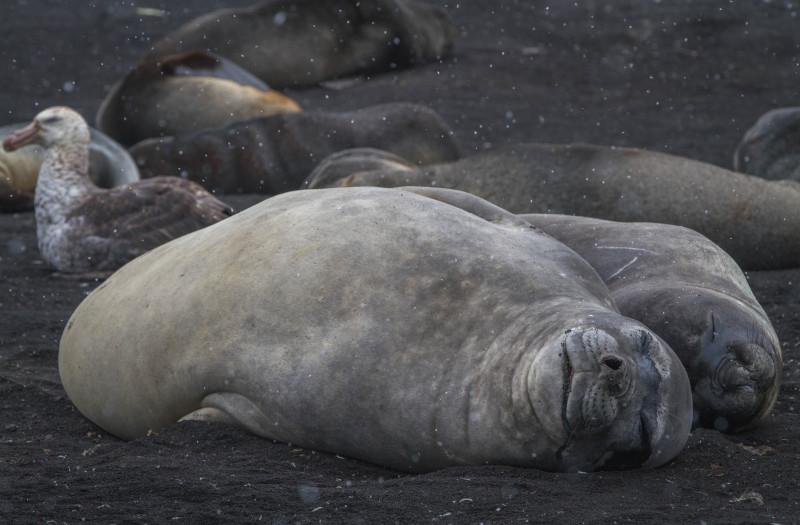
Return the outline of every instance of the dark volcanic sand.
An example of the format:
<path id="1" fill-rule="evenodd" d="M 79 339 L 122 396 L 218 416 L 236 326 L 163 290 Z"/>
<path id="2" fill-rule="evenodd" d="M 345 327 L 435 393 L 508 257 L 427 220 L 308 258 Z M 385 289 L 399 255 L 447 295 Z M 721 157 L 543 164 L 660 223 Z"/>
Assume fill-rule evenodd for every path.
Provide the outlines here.
<path id="1" fill-rule="evenodd" d="M 559 474 L 498 466 L 447 469 L 424 475 L 406 475 L 365 463 L 264 440 L 235 429 L 196 423 L 179 423 L 159 433 L 126 444 L 84 420 L 67 399 L 56 372 L 59 334 L 74 308 L 98 283 L 56 279 L 38 258 L 33 213 L 0 214 L 0 522 L 195 522 L 214 521 L 414 523 L 587 522 L 791 523 L 800 521 L 800 420 L 798 416 L 800 270 L 749 273 L 750 283 L 777 328 L 784 352 L 783 388 L 773 414 L 754 431 L 731 436 L 710 430 L 696 430 L 678 459 L 657 470 L 582 474 Z M 319 89 L 287 92 L 308 110 L 345 110 L 389 100 L 428 103 L 452 124 L 467 153 L 517 141 L 584 142 L 638 146 L 728 166 L 737 141 L 760 114 L 775 107 L 799 105 L 800 9 L 798 1 L 625 0 L 569 2 L 466 1 L 447 5 L 463 36 L 453 57 L 417 69 L 381 75 L 341 90 Z M 184 21 L 216 7 L 215 1 L 74 2 L 50 0 L 15 0 L 0 7 L 0 125 L 27 121 L 43 108 L 58 104 L 73 106 L 91 121 L 105 93 L 140 57 L 151 42 Z M 167 10 L 163 17 L 138 14 L 132 5 Z M 240 206 L 257 200 L 244 195 L 227 199 Z"/>

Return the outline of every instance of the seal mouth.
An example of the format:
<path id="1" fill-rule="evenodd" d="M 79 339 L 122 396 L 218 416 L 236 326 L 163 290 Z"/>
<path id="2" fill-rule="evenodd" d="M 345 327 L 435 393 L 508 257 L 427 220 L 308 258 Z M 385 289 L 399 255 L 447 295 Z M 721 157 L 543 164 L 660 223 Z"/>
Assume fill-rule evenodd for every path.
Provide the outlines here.
<path id="1" fill-rule="evenodd" d="M 651 455 L 652 439 L 657 433 L 657 404 L 648 399 L 647 391 L 658 386 L 658 378 L 632 370 L 640 368 L 639 357 L 648 358 L 652 341 L 648 333 L 644 330 L 636 344 L 636 360 L 625 359 L 612 344 L 614 339 L 602 330 L 591 329 L 581 333 L 567 333 L 562 343 L 562 386 L 561 423 L 566 437 L 556 454 L 561 462 L 570 449 L 588 447 L 595 452 L 584 456 L 582 467 L 593 470 L 597 468 L 612 469 L 630 468 L 642 465 Z M 640 390 L 636 385 L 637 381 L 646 383 L 643 403 L 638 415 L 634 413 L 624 414 L 628 406 L 635 405 L 634 398 Z M 620 418 L 631 419 L 630 431 L 625 433 L 624 437 L 614 437 L 613 427 Z M 584 357 L 592 357 L 587 367 L 580 358 L 580 366 L 572 360 L 571 353 Z"/>
<path id="2" fill-rule="evenodd" d="M 636 321 L 627 322 L 614 318 L 607 324 L 571 329 L 563 334 L 551 354 L 549 379 L 562 380 L 559 390 L 552 391 L 547 404 L 551 409 L 548 420 L 551 424 L 556 469 L 561 471 L 592 470 L 609 470 L 657 467 L 674 458 L 684 446 L 689 435 L 692 419 L 692 392 L 687 373 L 677 356 L 663 340 Z"/>
<path id="3" fill-rule="evenodd" d="M 777 382 L 779 378 L 775 372 L 778 368 L 773 358 L 767 350 L 758 344 L 745 343 L 730 347 L 724 356 L 720 357 L 716 363 L 711 364 L 707 380 L 698 382 L 695 386 L 695 425 L 710 426 L 724 432 L 729 432 L 745 428 L 751 420 L 758 420 L 758 415 L 768 409 L 771 404 L 770 392 L 777 389 Z"/>

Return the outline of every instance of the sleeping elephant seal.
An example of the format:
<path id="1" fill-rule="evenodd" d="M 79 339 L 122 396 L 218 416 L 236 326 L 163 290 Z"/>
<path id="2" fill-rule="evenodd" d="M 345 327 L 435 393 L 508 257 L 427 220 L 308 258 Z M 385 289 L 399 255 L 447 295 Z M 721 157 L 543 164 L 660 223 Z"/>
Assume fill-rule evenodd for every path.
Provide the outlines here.
<path id="1" fill-rule="evenodd" d="M 686 368 L 693 388 L 695 424 L 729 432 L 746 430 L 756 425 L 769 414 L 777 398 L 782 370 L 782 357 L 778 338 L 766 314 L 752 293 L 741 270 L 725 252 L 702 235 L 682 227 L 648 223 L 621 223 L 571 216 L 542 214 L 520 216 L 567 245 L 588 261 L 604 280 L 622 314 L 642 322 L 666 341 L 679 357 Z"/>
<path id="2" fill-rule="evenodd" d="M 368 2 L 353 0 L 270 0 L 245 8 L 218 10 L 197 18 L 181 26 L 154 44 L 148 56 L 155 57 L 193 50 L 204 50 L 234 61 L 275 88 L 315 85 L 325 80 L 362 73 L 377 72 L 412 66 L 450 54 L 458 33 L 444 9 L 424 3 L 404 0 L 372 0 Z"/>
<path id="3" fill-rule="evenodd" d="M 641 324 L 618 313 L 601 278 L 576 252 L 516 217 L 473 196 L 448 190 L 366 188 L 289 192 L 267 200 L 213 226 L 158 247 L 121 268 L 81 303 L 65 327 L 60 346 L 59 369 L 66 392 L 84 415 L 113 434 L 129 440 L 188 417 L 236 424 L 264 437 L 349 456 L 406 471 L 427 471 L 452 465 L 497 463 L 555 470 L 657 466 L 673 458 L 686 442 L 692 418 L 691 391 L 685 370 L 667 344 Z"/>
<path id="4" fill-rule="evenodd" d="M 789 179 L 800 180 L 800 107 L 788 107 L 770 111 L 761 116 L 752 128 L 748 130 L 735 150 L 733 163 L 734 170 L 768 179 Z"/>
<path id="5" fill-rule="evenodd" d="M 194 51 L 142 61 L 113 87 L 99 108 L 95 121 L 97 128 L 127 146 L 151 137 L 165 136 L 224 126 L 236 121 L 283 112 L 297 112 L 302 110 L 291 98 L 272 90 L 264 83 L 231 61 L 199 51 Z"/>
<path id="6" fill-rule="evenodd" d="M 149 139 L 135 145 L 130 149 L 143 177 L 162 175 L 181 176 L 200 183 L 210 190 L 231 193 L 237 192 L 274 194 L 299 189 L 306 176 L 321 160 L 338 151 L 350 148 L 366 146 L 388 150 L 416 164 L 428 164 L 446 162 L 459 159 L 459 148 L 450 127 L 435 111 L 423 105 L 404 103 L 394 103 L 372 106 L 354 111 L 333 113 L 318 112 L 286 113 L 234 123 L 224 128 L 203 131 L 170 137 Z"/>
<path id="7" fill-rule="evenodd" d="M 13 152 L 7 152 L 0 148 L 0 211 L 15 211 L 32 209 L 34 193 L 39 172 L 44 156 L 43 150 L 38 145 Z M 98 186 L 108 188 L 139 180 L 139 172 L 132 158 L 124 148 L 104 134 L 95 129 L 91 129 L 89 168 L 89 175 Z M 27 123 L 0 127 L 0 143 L 4 140 Z"/>
<path id="8" fill-rule="evenodd" d="M 398 169 L 395 161 L 385 167 L 368 171 L 358 169 L 358 151 L 340 154 L 319 165 L 303 185 L 309 188 L 344 186 L 434 186 L 468 191 L 515 213 L 560 213 L 627 222 L 652 222 L 681 225 L 699 232 L 724 249 L 745 271 L 800 267 L 800 183 L 793 181 L 770 181 L 737 173 L 708 164 L 671 155 L 630 148 L 583 145 L 520 144 L 500 148 L 454 162 L 411 169 Z M 334 167 L 340 158 L 360 173 L 336 179 L 342 172 Z M 366 157 L 368 165 L 376 166 L 376 152 L 370 151 Z"/>

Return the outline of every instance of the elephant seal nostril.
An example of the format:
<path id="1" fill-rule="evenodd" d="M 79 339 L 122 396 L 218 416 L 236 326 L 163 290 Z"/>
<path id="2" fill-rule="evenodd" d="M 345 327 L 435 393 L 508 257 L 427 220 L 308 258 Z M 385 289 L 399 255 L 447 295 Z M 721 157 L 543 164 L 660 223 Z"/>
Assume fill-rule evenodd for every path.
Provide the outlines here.
<path id="1" fill-rule="evenodd" d="M 623 361 L 619 358 L 615 356 L 606 356 L 601 359 L 602 364 L 612 370 L 616 371 L 621 369 L 624 365 Z"/>

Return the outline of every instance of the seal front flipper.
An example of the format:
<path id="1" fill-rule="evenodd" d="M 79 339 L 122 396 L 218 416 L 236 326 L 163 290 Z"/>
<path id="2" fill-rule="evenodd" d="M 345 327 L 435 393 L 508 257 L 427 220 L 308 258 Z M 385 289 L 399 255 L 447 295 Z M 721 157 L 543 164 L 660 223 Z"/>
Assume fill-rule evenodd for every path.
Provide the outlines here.
<path id="1" fill-rule="evenodd" d="M 279 423 L 270 419 L 260 410 L 258 406 L 246 397 L 240 394 L 228 392 L 219 392 L 205 396 L 201 402 L 202 407 L 182 417 L 179 421 L 193 420 L 225 424 L 242 428 L 254 434 L 266 437 L 272 437 L 272 433 L 268 431 Z"/>
<path id="2" fill-rule="evenodd" d="M 397 188 L 454 206 L 479 217 L 489 222 L 504 226 L 531 229 L 537 229 L 522 218 L 509 212 L 504 209 L 470 193 L 462 191 L 443 188 L 406 186 Z"/>

